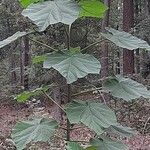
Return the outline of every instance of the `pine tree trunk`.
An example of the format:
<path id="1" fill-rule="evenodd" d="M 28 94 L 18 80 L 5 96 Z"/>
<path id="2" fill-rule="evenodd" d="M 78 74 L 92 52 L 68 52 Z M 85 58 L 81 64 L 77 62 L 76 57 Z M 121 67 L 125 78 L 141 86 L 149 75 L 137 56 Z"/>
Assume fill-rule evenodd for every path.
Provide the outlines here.
<path id="1" fill-rule="evenodd" d="M 108 44 L 105 42 L 103 42 L 101 46 L 101 77 L 104 77 L 108 76 L 108 68 L 109 70 L 108 65 L 109 67 L 108 60 Z M 108 27 L 109 21 L 109 9 L 106 13 L 105 17 L 102 22 L 102 30 L 101 28 L 102 32 L 105 32 L 105 27 Z M 104 0 L 104 4 L 108 6 L 110 9 L 110 0 Z"/>
<path id="2" fill-rule="evenodd" d="M 135 60 L 135 73 L 138 74 L 140 73 L 140 53 L 139 49 L 136 49 Z M 137 18 L 139 17 L 140 10 L 139 7 L 139 2 L 136 0 L 134 0 L 134 8 L 135 6 L 134 13 L 134 17 Z M 136 24 L 140 23 L 139 22 L 138 19 L 135 23 Z"/>
<path id="3" fill-rule="evenodd" d="M 123 30 L 127 32 L 129 32 L 133 26 L 134 24 L 134 20 L 133 22 L 134 16 L 134 7 L 133 0 L 123 0 Z M 123 74 L 125 75 L 129 74 L 133 74 L 134 72 L 134 51 L 129 50 L 127 49 L 123 49 Z"/>

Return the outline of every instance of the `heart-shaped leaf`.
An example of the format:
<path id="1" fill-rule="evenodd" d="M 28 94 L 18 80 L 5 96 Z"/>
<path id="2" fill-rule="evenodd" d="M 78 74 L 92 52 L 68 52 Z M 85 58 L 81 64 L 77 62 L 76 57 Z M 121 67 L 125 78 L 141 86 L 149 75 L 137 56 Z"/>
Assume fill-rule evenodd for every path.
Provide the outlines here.
<path id="1" fill-rule="evenodd" d="M 21 32 L 19 31 L 17 32 L 11 36 L 6 39 L 2 41 L 0 41 L 0 48 L 1 48 L 13 42 L 19 38 L 20 38 L 28 34 L 27 32 Z"/>
<path id="2" fill-rule="evenodd" d="M 60 22 L 65 24 L 70 25 L 78 18 L 79 14 L 79 9 L 78 5 L 75 1 L 71 0 L 56 0 L 54 1 L 47 1 L 29 5 L 24 11 L 23 9 L 22 15 L 29 18 L 39 27 L 39 31 L 44 31 L 49 25 L 58 23 Z"/>
<path id="3" fill-rule="evenodd" d="M 103 104 L 94 102 L 76 101 L 74 101 L 70 103 L 66 106 L 66 110 L 67 116 L 68 118 L 71 123 L 80 123 L 80 122 L 84 124 L 93 130 L 98 134 L 104 133 L 103 132 L 104 130 L 102 129 L 107 128 L 111 125 L 113 125 L 117 124 L 117 122 L 115 114 L 110 108 Z"/>
<path id="4" fill-rule="evenodd" d="M 17 123 L 13 130 L 12 135 L 11 135 L 14 142 L 15 142 L 17 149 L 18 150 L 23 150 L 26 146 L 28 143 L 33 142 L 43 141 L 44 142 L 48 141 L 54 134 L 56 128 L 57 130 L 58 126 L 58 125 L 56 121 L 51 119 L 39 118 L 41 119 L 36 119 L 28 121 L 24 121 Z"/>
<path id="5" fill-rule="evenodd" d="M 80 11 L 80 15 L 78 16 L 83 17 L 92 17 L 103 18 L 106 10 L 108 9 L 108 7 L 98 0 L 80 0 L 79 3 L 80 9 L 81 7 Z"/>
<path id="6" fill-rule="evenodd" d="M 92 143 L 90 144 L 96 147 L 96 150 L 129 150 L 129 148 L 124 144 L 119 141 L 115 141 L 109 138 L 105 137 L 101 137 L 100 139 L 92 139 L 90 143 Z"/>
<path id="7" fill-rule="evenodd" d="M 57 70 L 61 75 L 67 79 L 67 82 L 68 84 L 72 83 L 78 79 L 78 78 L 82 78 L 89 74 L 99 74 L 101 66 L 99 61 L 93 56 L 88 54 L 76 53 L 66 53 L 64 54 L 56 53 L 54 54 L 48 55 L 45 61 L 44 62 L 43 67 L 46 68 L 53 68 Z"/>
<path id="8" fill-rule="evenodd" d="M 150 91 L 143 85 L 129 78 L 125 78 L 120 76 L 115 76 L 117 77 L 114 77 L 106 79 L 103 85 L 103 88 L 108 91 L 110 91 L 113 96 L 116 97 L 121 98 L 127 101 L 138 98 L 142 97 L 146 98 L 150 98 Z"/>
<path id="9" fill-rule="evenodd" d="M 119 31 L 112 28 L 106 28 L 106 30 L 110 33 L 101 33 L 103 37 L 104 36 L 107 39 L 114 43 L 118 46 L 124 48 L 126 48 L 130 50 L 134 50 L 138 48 L 149 50 L 150 50 L 150 46 L 147 42 L 136 37 L 128 33 L 123 31 Z"/>

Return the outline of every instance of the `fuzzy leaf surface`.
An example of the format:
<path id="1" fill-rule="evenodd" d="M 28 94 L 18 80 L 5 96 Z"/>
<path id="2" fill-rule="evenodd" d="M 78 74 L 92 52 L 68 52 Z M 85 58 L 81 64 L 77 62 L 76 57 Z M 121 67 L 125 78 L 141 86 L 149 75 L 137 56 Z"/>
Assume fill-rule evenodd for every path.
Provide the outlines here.
<path id="1" fill-rule="evenodd" d="M 68 118 L 71 123 L 82 123 L 86 125 L 88 127 L 93 130 L 98 134 L 100 134 L 104 132 L 103 128 L 107 128 L 111 125 L 113 125 L 117 124 L 117 122 L 115 114 L 110 108 L 103 104 L 94 102 L 76 101 L 74 101 L 70 103 L 66 106 L 66 110 L 67 116 Z"/>
<path id="2" fill-rule="evenodd" d="M 121 125 L 117 124 L 119 125 L 111 125 L 108 129 L 107 127 L 106 131 L 109 132 L 115 133 L 124 137 L 131 137 L 136 133 L 133 129 L 129 127 L 125 127 Z"/>
<path id="3" fill-rule="evenodd" d="M 79 9 L 78 5 L 75 1 L 71 0 L 57 0 L 53 1 L 46 1 L 35 4 L 33 4 L 29 5 L 26 9 L 23 10 L 22 15 L 29 18 L 38 26 L 39 30 L 40 31 L 44 31 L 49 25 L 58 23 L 60 22 L 65 24 L 70 25 L 78 18 L 79 14 Z"/>
<path id="4" fill-rule="evenodd" d="M 115 97 L 121 98 L 127 101 L 131 101 L 130 100 L 142 97 L 146 98 L 150 98 L 150 91 L 148 90 L 147 89 L 144 85 L 133 80 L 129 78 L 125 78 L 121 76 L 118 76 L 114 77 L 106 79 L 103 85 L 104 89 L 108 91 L 110 91 L 111 94 Z"/>
<path id="5" fill-rule="evenodd" d="M 17 149 L 18 150 L 23 150 L 26 146 L 26 145 L 32 141 L 32 142 L 36 142 L 40 141 L 47 142 L 54 134 L 56 128 L 57 130 L 58 126 L 58 125 L 56 121 L 51 119 L 39 118 L 41 119 L 36 119 L 28 121 L 24 121 L 17 123 L 13 130 L 12 135 L 11 135 L 14 142 L 15 142 Z"/>
<path id="6" fill-rule="evenodd" d="M 27 32 L 21 32 L 19 31 L 17 32 L 11 36 L 6 39 L 2 41 L 0 41 L 0 48 L 2 48 L 7 45 L 13 42 L 19 38 L 20 38 L 28 34 Z"/>
<path id="7" fill-rule="evenodd" d="M 128 33 L 123 31 L 119 31 L 112 28 L 107 28 L 105 29 L 109 32 L 107 33 L 101 33 L 103 37 L 104 37 L 112 42 L 118 46 L 124 48 L 131 50 L 134 50 L 139 48 L 143 49 L 150 50 L 150 46 L 147 42 L 136 37 Z"/>
<path id="8" fill-rule="evenodd" d="M 90 144 L 96 147 L 96 150 L 129 150 L 129 148 L 124 144 L 119 141 L 115 141 L 109 138 L 105 137 L 101 137 L 100 139 L 92 139 L 90 143 L 92 143 Z"/>
<path id="9" fill-rule="evenodd" d="M 92 55 L 73 52 L 74 53 L 67 53 L 63 54 L 57 53 L 49 55 L 48 55 L 43 64 L 43 67 L 48 69 L 53 68 L 59 72 L 62 76 L 66 78 L 68 84 L 70 84 L 77 80 L 78 78 L 82 78 L 89 74 L 99 74 L 101 66 L 99 61 L 93 56 Z"/>

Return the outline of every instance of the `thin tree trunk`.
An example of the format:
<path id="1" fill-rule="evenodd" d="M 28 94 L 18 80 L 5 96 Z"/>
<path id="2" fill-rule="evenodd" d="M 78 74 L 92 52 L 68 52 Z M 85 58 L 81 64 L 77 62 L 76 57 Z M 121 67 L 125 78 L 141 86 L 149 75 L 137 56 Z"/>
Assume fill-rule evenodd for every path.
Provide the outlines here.
<path id="1" fill-rule="evenodd" d="M 134 24 L 134 20 L 133 22 L 134 16 L 134 5 L 133 0 L 123 0 L 123 30 L 127 32 L 129 32 L 133 26 Z M 123 74 L 127 75 L 128 74 L 133 74 L 134 72 L 134 51 L 129 50 L 127 49 L 123 49 Z"/>
<path id="2" fill-rule="evenodd" d="M 108 44 L 105 42 L 103 42 L 101 46 L 101 68 L 102 66 L 101 71 L 101 77 L 105 77 L 108 76 L 108 68 L 109 70 L 108 65 L 109 67 L 108 60 Z M 108 8 L 108 12 L 107 10 L 105 17 L 102 22 L 102 30 L 101 28 L 102 32 L 105 32 L 105 27 L 107 27 L 109 23 L 109 12 L 110 12 Z M 110 0 L 104 0 L 104 4 L 108 6 L 110 9 Z"/>
<path id="3" fill-rule="evenodd" d="M 144 11 L 145 17 L 148 17 L 150 13 L 150 1 L 148 0 L 144 0 Z"/>
<path id="4" fill-rule="evenodd" d="M 16 54 L 15 56 L 14 51 L 16 47 L 16 42 L 15 44 L 11 44 L 11 47 L 12 53 L 10 57 L 10 61 L 11 67 L 10 65 L 11 69 L 11 78 L 10 81 L 11 79 L 11 84 L 12 86 L 16 84 L 17 82 L 17 77 L 15 69 L 16 69 Z"/>
<path id="5" fill-rule="evenodd" d="M 149 74 L 150 59 L 150 53 L 146 51 L 142 51 L 140 57 L 140 73 L 143 78 L 146 78 Z M 150 4 L 149 0 L 144 0 L 144 8 L 143 8 L 145 16 L 145 20 L 150 14 Z M 149 40 L 145 37 L 145 39 L 143 39 L 149 43 Z"/>
<path id="6" fill-rule="evenodd" d="M 138 74 L 140 73 L 140 53 L 139 49 L 136 49 L 136 53 L 135 56 L 136 54 L 135 61 L 135 73 Z M 134 17 L 137 18 L 139 17 L 139 11 L 140 13 L 139 6 L 139 2 L 136 0 L 134 0 L 134 8 L 135 6 L 134 13 Z M 136 21 L 136 24 L 140 23 L 138 22 L 140 21 Z"/>
<path id="7" fill-rule="evenodd" d="M 21 41 L 21 46 L 20 61 L 20 72 L 21 84 L 24 88 L 26 91 L 28 88 L 28 77 L 27 68 L 29 65 L 29 41 L 28 37 L 23 37 Z"/>
<path id="8" fill-rule="evenodd" d="M 147 1 L 148 5 L 147 3 L 148 7 L 148 11 L 150 15 L 150 1 L 148 0 Z"/>

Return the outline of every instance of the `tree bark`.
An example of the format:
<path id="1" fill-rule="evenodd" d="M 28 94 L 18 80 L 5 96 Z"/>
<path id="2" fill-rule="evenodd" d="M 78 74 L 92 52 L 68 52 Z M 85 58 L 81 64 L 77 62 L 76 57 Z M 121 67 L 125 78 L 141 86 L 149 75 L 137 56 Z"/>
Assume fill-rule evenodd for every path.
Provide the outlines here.
<path id="1" fill-rule="evenodd" d="M 108 68 L 109 70 L 108 65 L 109 67 L 108 62 L 108 44 L 105 42 L 103 42 L 101 46 L 101 77 L 105 77 L 108 76 Z M 102 22 L 102 29 L 101 27 L 102 32 L 105 32 L 105 27 L 107 27 L 109 23 L 109 12 L 110 12 L 108 8 L 108 12 L 107 10 L 105 17 Z M 109 9 L 110 7 L 110 0 L 104 0 L 104 4 L 108 6 Z"/>
<path id="2" fill-rule="evenodd" d="M 21 41 L 21 46 L 20 61 L 20 70 L 21 84 L 24 88 L 26 91 L 28 88 L 28 77 L 27 68 L 29 65 L 29 47 L 30 49 L 29 45 L 29 41 L 28 37 L 23 37 Z"/>
<path id="3" fill-rule="evenodd" d="M 134 24 L 134 5 L 133 0 L 123 0 L 123 30 L 127 32 L 129 32 L 133 26 Z M 133 74 L 134 72 L 134 51 L 129 50 L 127 49 L 123 49 L 123 74 L 125 75 L 129 74 Z"/>
<path id="4" fill-rule="evenodd" d="M 140 53 L 139 49 L 136 49 L 135 56 L 135 73 L 138 74 L 140 73 Z M 139 8 L 139 2 L 136 0 L 134 0 L 134 8 L 135 6 L 134 12 L 134 16 L 136 19 L 135 25 L 136 24 L 140 23 L 139 22 L 137 18 L 139 17 L 139 14 L 141 10 Z"/>

